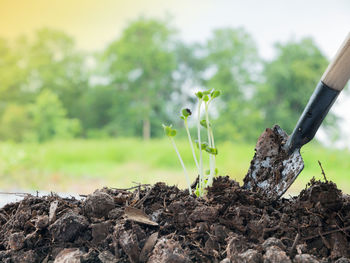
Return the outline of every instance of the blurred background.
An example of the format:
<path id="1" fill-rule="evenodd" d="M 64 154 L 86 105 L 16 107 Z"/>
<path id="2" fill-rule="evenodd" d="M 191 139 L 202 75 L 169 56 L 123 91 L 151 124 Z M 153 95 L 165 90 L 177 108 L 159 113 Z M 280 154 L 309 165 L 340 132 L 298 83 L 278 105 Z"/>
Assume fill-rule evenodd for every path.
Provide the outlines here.
<path id="1" fill-rule="evenodd" d="M 161 181 L 186 187 L 181 166 L 169 141 L 164 135 L 161 123 L 172 124 L 178 131 L 176 142 L 194 181 L 196 173 L 180 114 L 182 107 L 196 108 L 195 91 L 215 88 L 222 91 L 222 95 L 210 109 L 216 143 L 218 148 L 217 164 L 220 175 L 227 175 L 241 182 L 247 172 L 257 139 L 264 129 L 277 123 L 290 134 L 310 96 L 333 55 L 350 29 L 350 2 L 346 0 L 327 1 L 313 0 L 259 1 L 189 0 L 49 0 L 0 0 L 0 191 L 20 191 L 41 190 L 85 194 L 104 186 L 124 188 L 140 183 L 153 183 Z M 293 194 L 301 190 L 312 177 L 323 178 L 317 160 L 321 162 L 328 179 L 334 181 L 345 193 L 350 193 L 350 106 L 349 91 L 347 87 L 324 122 L 316 140 L 301 149 L 306 167 L 288 193 Z M 194 118 L 190 122 L 191 131 L 194 127 Z"/>

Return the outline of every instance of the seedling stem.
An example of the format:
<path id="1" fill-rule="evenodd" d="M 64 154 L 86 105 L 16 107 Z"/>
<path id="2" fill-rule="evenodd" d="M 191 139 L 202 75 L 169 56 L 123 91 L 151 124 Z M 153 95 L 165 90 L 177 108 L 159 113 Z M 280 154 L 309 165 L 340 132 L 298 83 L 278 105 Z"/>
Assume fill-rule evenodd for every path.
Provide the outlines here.
<path id="1" fill-rule="evenodd" d="M 171 137 L 169 137 L 171 141 L 176 152 L 180 162 L 183 168 L 187 183 L 190 196 L 192 193 L 192 191 L 190 182 L 187 170 L 182 159 L 180 154 L 175 143 L 174 139 Z"/>
<path id="2" fill-rule="evenodd" d="M 175 129 L 172 129 L 172 125 L 168 126 L 167 126 L 163 124 L 164 131 L 170 140 L 174 148 L 180 162 L 183 168 L 187 183 L 190 196 L 192 193 L 192 191 L 190 182 L 187 170 L 182 159 L 177 147 L 175 143 L 174 137 L 176 136 L 177 132 Z"/>
<path id="3" fill-rule="evenodd" d="M 194 149 L 193 144 L 189 130 L 187 120 L 187 118 L 184 119 L 184 124 L 188 137 L 188 138 L 191 148 L 193 156 L 197 169 L 199 170 L 199 166 L 196 155 Z"/>
<path id="4" fill-rule="evenodd" d="M 203 163 L 202 148 L 201 143 L 200 126 L 200 113 L 202 101 L 202 99 L 199 99 L 198 106 L 198 115 L 197 124 L 198 138 L 199 156 L 200 156 L 199 161 L 199 190 L 201 194 L 203 190 L 204 177 L 203 179 Z"/>

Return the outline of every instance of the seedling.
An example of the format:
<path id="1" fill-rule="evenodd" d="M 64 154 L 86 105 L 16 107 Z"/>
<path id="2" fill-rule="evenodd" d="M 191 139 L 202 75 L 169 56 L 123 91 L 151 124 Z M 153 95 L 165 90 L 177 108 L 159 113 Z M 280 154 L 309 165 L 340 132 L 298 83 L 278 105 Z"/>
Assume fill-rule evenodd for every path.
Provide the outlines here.
<path id="1" fill-rule="evenodd" d="M 206 117 L 205 121 L 202 120 L 201 122 L 206 125 L 208 141 L 209 146 L 205 149 L 209 154 L 209 160 L 210 172 L 208 180 L 208 185 L 211 185 L 212 183 L 215 172 L 216 166 L 215 161 L 216 163 L 215 156 L 216 156 L 218 152 L 216 148 L 215 147 L 214 138 L 212 128 L 209 121 L 209 112 L 208 114 L 209 109 L 209 105 L 212 100 L 220 96 L 222 92 L 213 90 L 208 97 L 208 95 L 204 95 L 205 107 L 205 117 Z"/>
<path id="2" fill-rule="evenodd" d="M 199 92 L 196 93 L 196 95 L 198 99 L 198 107 L 197 112 L 198 110 L 197 123 L 197 131 L 199 150 L 199 167 L 198 171 L 199 177 L 199 181 L 196 190 L 196 194 L 200 196 L 203 195 L 203 183 L 204 178 L 203 173 L 203 164 L 202 147 L 201 143 L 200 124 L 200 117 L 201 107 L 203 99 L 203 93 L 199 91 Z"/>
<path id="3" fill-rule="evenodd" d="M 174 137 L 176 136 L 177 132 L 175 129 L 172 129 L 172 125 L 168 126 L 167 126 L 163 124 L 164 131 L 172 143 L 173 146 L 181 164 L 183 168 L 189 191 L 190 196 L 192 193 L 191 185 L 190 182 L 187 170 L 182 159 L 177 147 L 175 143 Z"/>
<path id="4" fill-rule="evenodd" d="M 181 120 L 183 119 L 187 135 L 191 148 L 196 167 L 197 167 L 198 171 L 199 178 L 195 193 L 198 196 L 203 196 L 207 187 L 212 185 L 213 177 L 219 173 L 216 167 L 216 161 L 215 159 L 218 152 L 217 148 L 215 146 L 213 133 L 212 126 L 209 120 L 209 106 L 212 100 L 220 96 L 221 92 L 219 91 L 212 90 L 210 91 L 200 91 L 195 94 L 198 99 L 197 118 L 197 139 L 195 142 L 199 151 L 199 162 L 197 159 L 193 145 L 193 142 L 189 131 L 188 124 L 187 120 L 192 114 L 191 110 L 186 108 L 182 110 Z M 170 139 L 177 154 L 181 164 L 184 170 L 190 193 L 192 193 L 190 185 L 187 171 L 177 148 L 175 142 L 173 138 L 176 134 L 176 130 L 172 129 L 172 125 L 168 126 L 163 125 L 165 133 Z M 209 168 L 204 174 L 203 168 L 203 151 L 209 154 Z M 207 130 L 207 138 L 208 142 L 203 142 L 201 139 L 201 126 Z M 203 103 L 205 110 L 205 119 L 201 119 L 201 110 Z"/>

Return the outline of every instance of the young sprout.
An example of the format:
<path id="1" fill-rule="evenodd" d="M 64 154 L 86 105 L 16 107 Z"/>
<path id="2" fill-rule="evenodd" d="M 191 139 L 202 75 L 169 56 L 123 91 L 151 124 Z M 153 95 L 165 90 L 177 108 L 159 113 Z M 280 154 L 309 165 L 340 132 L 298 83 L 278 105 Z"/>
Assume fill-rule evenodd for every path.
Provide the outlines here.
<path id="1" fill-rule="evenodd" d="M 175 129 L 172 129 L 172 125 L 168 126 L 167 126 L 163 124 L 162 126 L 163 126 L 165 134 L 166 134 L 172 143 L 173 146 L 181 164 L 183 168 L 187 183 L 190 196 L 192 193 L 192 191 L 189 177 L 186 168 L 179 152 L 175 143 L 174 137 L 176 136 L 177 132 Z"/>
<path id="2" fill-rule="evenodd" d="M 197 124 L 198 134 L 198 141 L 197 145 L 199 149 L 200 158 L 199 161 L 199 186 L 195 189 L 201 197 L 204 193 L 204 189 L 212 184 L 213 178 L 216 173 L 215 157 L 218 152 L 215 147 L 214 138 L 211 125 L 209 121 L 209 117 L 208 110 L 210 102 L 214 99 L 220 96 L 221 92 L 216 90 L 209 90 L 201 92 L 197 92 L 196 95 L 198 99 L 198 120 Z M 209 155 L 209 174 L 207 177 L 203 172 L 203 161 L 202 150 L 205 150 Z M 200 126 L 202 126 L 207 130 L 207 134 L 208 142 L 206 145 L 201 142 Z M 200 120 L 201 112 L 201 106 L 204 102 L 205 110 L 205 119 Z"/>
<path id="3" fill-rule="evenodd" d="M 209 165 L 210 171 L 208 181 L 208 185 L 211 185 L 215 174 L 215 165 L 216 167 L 215 160 L 215 156 L 216 156 L 218 152 L 216 148 L 215 147 L 214 138 L 211 125 L 210 124 L 209 119 L 209 115 L 208 111 L 210 102 L 215 98 L 219 97 L 221 93 L 222 92 L 215 90 L 209 91 L 210 95 L 209 96 L 205 95 L 203 100 L 205 101 L 205 117 L 206 119 L 202 121 L 204 126 L 206 123 L 206 125 L 209 147 L 206 148 L 206 150 L 209 154 Z"/>
<path id="4" fill-rule="evenodd" d="M 191 148 L 193 156 L 197 169 L 199 170 L 199 166 L 196 155 L 194 149 L 191 137 L 188 126 L 188 122 L 187 121 L 188 117 L 192 115 L 192 113 L 190 109 L 186 108 L 182 110 L 182 116 L 180 118 L 184 120 L 184 124 L 188 137 L 188 138 Z"/>
<path id="5" fill-rule="evenodd" d="M 198 139 L 194 142 L 199 150 L 199 163 L 194 150 L 193 144 L 189 130 L 187 121 L 189 116 L 193 115 L 192 114 L 191 110 L 186 108 L 181 111 L 182 114 L 180 118 L 184 120 L 184 125 L 187 133 L 195 163 L 198 170 L 199 179 L 196 187 L 195 194 L 198 196 L 204 196 L 206 187 L 211 186 L 213 181 L 213 177 L 218 174 L 218 169 L 216 168 L 215 159 L 218 152 L 217 148 L 215 147 L 214 138 L 213 134 L 212 127 L 209 120 L 209 106 L 212 100 L 220 96 L 222 92 L 213 89 L 206 91 L 194 93 L 198 99 L 197 118 L 197 131 Z M 165 133 L 169 137 L 177 154 L 184 171 L 186 178 L 190 195 L 192 192 L 188 174 L 182 159 L 173 138 L 176 134 L 176 130 L 169 126 L 163 125 Z M 204 172 L 203 169 L 203 151 L 209 154 L 209 169 Z M 207 132 L 207 136 L 208 142 L 203 142 L 201 139 L 201 126 L 205 128 Z M 204 103 L 205 113 L 205 119 L 200 120 L 201 114 L 201 107 Z"/>
<path id="6" fill-rule="evenodd" d="M 198 99 L 198 107 L 197 112 L 198 110 L 197 123 L 197 134 L 198 138 L 199 154 L 199 167 L 198 171 L 199 177 L 199 185 L 197 189 L 198 192 L 199 190 L 199 195 L 203 195 L 204 185 L 203 164 L 202 146 L 201 143 L 200 124 L 200 117 L 201 109 L 201 105 L 203 101 L 203 96 L 207 96 L 200 92 L 200 91 L 196 93 L 196 95 Z"/>

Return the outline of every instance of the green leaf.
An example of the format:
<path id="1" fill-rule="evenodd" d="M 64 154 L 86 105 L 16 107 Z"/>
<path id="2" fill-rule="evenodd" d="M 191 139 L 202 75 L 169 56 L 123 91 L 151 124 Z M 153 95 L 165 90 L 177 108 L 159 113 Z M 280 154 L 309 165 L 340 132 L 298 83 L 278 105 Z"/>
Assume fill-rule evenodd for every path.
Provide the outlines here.
<path id="1" fill-rule="evenodd" d="M 171 129 L 170 134 L 171 137 L 175 137 L 177 133 L 178 132 L 174 129 Z"/>
<path id="2" fill-rule="evenodd" d="M 164 129 L 165 134 L 170 137 L 172 137 L 176 135 L 176 130 L 174 130 L 172 129 L 172 125 L 167 126 L 167 125 L 162 124 L 162 125 Z M 172 135 L 172 131 L 175 131 L 175 135 Z"/>
<path id="3" fill-rule="evenodd" d="M 215 92 L 214 90 L 211 94 L 211 97 L 214 98 L 219 97 L 221 95 L 221 91 L 217 90 Z"/>
<path id="4" fill-rule="evenodd" d="M 201 149 L 204 150 L 208 147 L 208 143 L 206 142 L 202 142 L 201 145 Z M 195 143 L 198 149 L 199 149 L 199 145 L 198 140 L 195 140 Z"/>
<path id="5" fill-rule="evenodd" d="M 199 184 L 197 184 L 195 192 L 194 192 L 197 197 L 200 197 L 201 196 L 200 191 L 198 185 Z"/>
<path id="6" fill-rule="evenodd" d="M 203 91 L 203 95 L 208 95 L 212 92 L 209 90 L 205 91 Z"/>
<path id="7" fill-rule="evenodd" d="M 195 95 L 196 95 L 198 99 L 202 99 L 203 95 L 203 93 L 199 91 L 200 92 L 195 93 Z"/>
<path id="8" fill-rule="evenodd" d="M 190 109 L 186 108 L 182 110 L 182 115 L 186 118 L 191 115 L 192 115 L 192 113 Z"/>
<path id="9" fill-rule="evenodd" d="M 200 125 L 204 127 L 205 128 L 207 128 L 207 126 L 208 128 L 207 123 L 205 119 L 203 119 L 200 121 Z M 209 122 L 209 127 L 211 127 L 211 125 Z"/>
<path id="10" fill-rule="evenodd" d="M 207 102 L 208 100 L 209 102 L 209 97 L 210 96 L 206 95 L 203 97 L 203 101 Z"/>
<path id="11" fill-rule="evenodd" d="M 206 147 L 205 150 L 205 151 L 209 153 L 209 154 L 216 155 L 218 154 L 218 152 L 217 148 Z"/>

